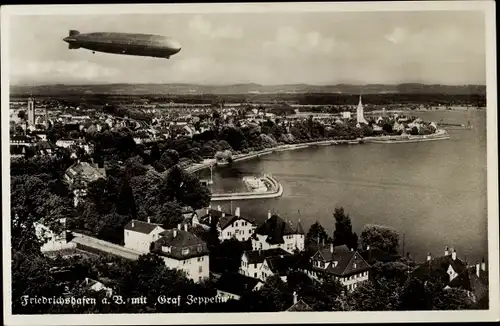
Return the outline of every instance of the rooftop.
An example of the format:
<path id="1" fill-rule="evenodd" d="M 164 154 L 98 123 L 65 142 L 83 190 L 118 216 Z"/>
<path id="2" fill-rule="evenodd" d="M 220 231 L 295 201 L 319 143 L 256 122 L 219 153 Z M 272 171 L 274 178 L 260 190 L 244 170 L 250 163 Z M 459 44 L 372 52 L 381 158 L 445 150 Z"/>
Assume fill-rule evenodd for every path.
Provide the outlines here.
<path id="1" fill-rule="evenodd" d="M 125 230 L 128 230 L 145 234 L 148 234 L 152 232 L 155 228 L 160 227 L 161 229 L 161 225 L 137 220 L 132 220 L 125 226 Z"/>
<path id="2" fill-rule="evenodd" d="M 266 258 L 270 257 L 291 256 L 291 254 L 283 249 L 279 248 L 275 248 L 266 250 L 244 251 L 243 255 L 246 255 L 249 264 L 258 263 L 263 263 Z"/>
<path id="3" fill-rule="evenodd" d="M 195 257 L 208 255 L 209 252 L 206 243 L 200 238 L 190 232 L 178 229 L 170 229 L 160 233 L 161 238 L 153 243 L 151 251 L 157 254 L 179 260 L 183 260 Z M 163 249 L 168 247 L 168 251 Z"/>

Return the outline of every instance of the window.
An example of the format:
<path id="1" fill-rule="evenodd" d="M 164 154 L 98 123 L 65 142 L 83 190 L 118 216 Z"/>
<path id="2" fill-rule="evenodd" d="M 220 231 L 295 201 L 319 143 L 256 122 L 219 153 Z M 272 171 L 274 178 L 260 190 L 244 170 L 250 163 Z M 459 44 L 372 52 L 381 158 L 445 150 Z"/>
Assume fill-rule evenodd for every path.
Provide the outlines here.
<path id="1" fill-rule="evenodd" d="M 254 278 L 257 278 L 257 272 L 254 273 Z"/>
<path id="2" fill-rule="evenodd" d="M 202 270 L 202 266 L 199 266 L 199 273 L 202 273 L 203 269 Z"/>
<path id="3" fill-rule="evenodd" d="M 189 248 L 183 248 L 182 251 L 182 255 L 188 255 L 189 253 Z"/>
<path id="4" fill-rule="evenodd" d="M 202 277 L 200 275 L 199 280 L 200 283 L 202 281 Z"/>
<path id="5" fill-rule="evenodd" d="M 238 227 L 238 222 L 235 222 L 235 227 Z"/>
<path id="6" fill-rule="evenodd" d="M 200 244 L 197 248 L 198 253 L 199 252 L 202 252 L 203 248 Z"/>
<path id="7" fill-rule="evenodd" d="M 254 268 L 257 268 L 257 264 L 255 262 L 254 264 Z"/>
<path id="8" fill-rule="evenodd" d="M 130 234 L 128 230 L 126 233 L 127 236 L 130 236 Z"/>

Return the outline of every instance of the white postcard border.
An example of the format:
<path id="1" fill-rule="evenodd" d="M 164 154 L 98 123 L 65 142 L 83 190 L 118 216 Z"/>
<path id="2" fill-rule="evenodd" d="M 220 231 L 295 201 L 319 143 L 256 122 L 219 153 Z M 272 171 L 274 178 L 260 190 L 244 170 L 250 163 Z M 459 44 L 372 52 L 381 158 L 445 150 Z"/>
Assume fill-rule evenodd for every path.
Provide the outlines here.
<path id="1" fill-rule="evenodd" d="M 488 247 L 490 275 L 499 275 L 499 242 L 498 197 L 497 106 L 495 5 L 494 1 L 413 1 L 411 2 L 306 3 L 198 4 L 182 4 L 172 5 L 160 4 L 92 5 L 30 5 L 2 6 L 1 11 L 1 43 L 2 119 L 2 216 L 6 217 L 10 216 L 10 189 L 9 126 L 9 16 L 16 15 L 87 15 L 173 13 L 211 13 L 252 12 L 377 11 L 477 10 L 485 12 L 487 67 L 487 159 L 488 191 Z M 241 314 L 237 313 L 142 314 L 42 315 L 11 315 L 11 282 L 10 219 L 3 218 L 4 305 L 5 325 L 82 325 L 121 324 L 125 325 L 144 324 L 218 324 L 239 323 L 243 324 L 256 323 L 341 323 L 364 322 L 371 323 L 394 322 L 461 321 L 491 321 L 499 319 L 499 279 L 494 277 L 490 278 L 490 309 L 486 311 L 471 311 L 391 312 L 293 312 Z"/>

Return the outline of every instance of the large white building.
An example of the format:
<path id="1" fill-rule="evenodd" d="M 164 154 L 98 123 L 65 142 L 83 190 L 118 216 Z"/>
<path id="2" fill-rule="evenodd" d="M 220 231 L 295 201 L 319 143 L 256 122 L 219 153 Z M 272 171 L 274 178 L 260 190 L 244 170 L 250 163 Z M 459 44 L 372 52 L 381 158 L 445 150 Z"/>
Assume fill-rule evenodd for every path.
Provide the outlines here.
<path id="1" fill-rule="evenodd" d="M 222 241 L 228 240 L 234 238 L 241 242 L 246 241 L 251 237 L 254 232 L 256 227 L 254 223 L 248 219 L 240 215 L 240 207 L 236 208 L 234 215 L 223 212 L 219 205 L 216 210 L 210 208 L 205 211 L 205 215 L 198 219 L 195 215 L 193 218 L 193 225 L 201 224 L 206 229 L 211 227 L 214 222 L 219 233 L 219 239 Z"/>
<path id="2" fill-rule="evenodd" d="M 256 229 L 254 234 L 252 237 L 252 246 L 253 250 L 264 250 L 280 248 L 290 253 L 294 253 L 295 250 L 304 251 L 305 234 L 302 226 L 299 220 L 294 229 L 291 222 L 287 223 L 277 215 L 271 215 L 270 211 L 268 214 L 268 219 Z"/>
<path id="3" fill-rule="evenodd" d="M 145 222 L 136 220 L 132 220 L 124 227 L 124 243 L 126 248 L 132 249 L 142 253 L 150 253 L 151 243 L 152 243 L 160 238 L 160 233 L 166 230 L 158 224 L 154 224 L 149 222 Z"/>
<path id="4" fill-rule="evenodd" d="M 240 274 L 258 279 L 262 279 L 263 275 L 262 265 L 263 265 L 266 258 L 273 257 L 280 257 L 291 256 L 290 253 L 280 248 L 273 248 L 275 249 L 262 250 L 246 251 L 242 254 L 241 263 L 239 271 Z M 269 274 L 265 273 L 265 278 Z"/>
<path id="5" fill-rule="evenodd" d="M 349 249 L 346 245 L 336 246 L 330 245 L 329 247 L 320 249 L 312 256 L 310 261 L 311 265 L 305 270 L 306 274 L 312 278 L 320 281 L 322 276 L 331 276 L 345 286 L 350 291 L 354 290 L 361 282 L 366 282 L 369 278 L 369 271 L 371 267 L 363 258 L 361 254 L 356 251 L 349 250 Z"/>
<path id="6" fill-rule="evenodd" d="M 43 221 L 38 222 L 34 222 L 35 232 L 37 237 L 43 244 L 41 247 L 41 252 L 46 252 L 57 251 L 65 249 L 72 249 L 76 247 L 76 243 L 67 241 L 66 222 L 66 218 L 59 219 L 60 227 L 60 231 L 55 232 L 49 227 L 43 223 Z"/>
<path id="7" fill-rule="evenodd" d="M 205 242 L 195 235 L 187 231 L 187 223 L 182 230 L 179 224 L 178 228 L 166 230 L 161 233 L 159 239 L 155 241 L 150 251 L 162 257 L 167 267 L 173 269 L 178 269 L 182 270 L 186 273 L 187 277 L 191 279 L 195 282 L 199 282 L 209 278 L 209 251 Z"/>

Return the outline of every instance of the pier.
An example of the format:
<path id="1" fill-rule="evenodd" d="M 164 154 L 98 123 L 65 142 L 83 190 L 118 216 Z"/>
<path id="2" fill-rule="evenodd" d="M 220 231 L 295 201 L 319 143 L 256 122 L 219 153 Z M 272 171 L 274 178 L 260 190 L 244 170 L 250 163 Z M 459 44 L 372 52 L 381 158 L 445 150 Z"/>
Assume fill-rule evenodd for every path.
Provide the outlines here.
<path id="1" fill-rule="evenodd" d="M 283 187 L 272 175 L 268 174 L 264 174 L 263 178 L 268 185 L 268 191 L 264 192 L 248 192 L 230 193 L 226 193 L 212 194 L 211 202 L 224 201 L 242 200 L 257 199 L 261 199 L 276 198 L 282 196 L 283 192 Z"/>

